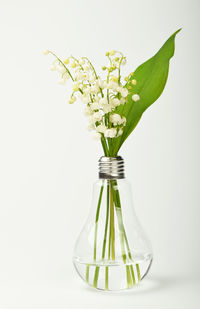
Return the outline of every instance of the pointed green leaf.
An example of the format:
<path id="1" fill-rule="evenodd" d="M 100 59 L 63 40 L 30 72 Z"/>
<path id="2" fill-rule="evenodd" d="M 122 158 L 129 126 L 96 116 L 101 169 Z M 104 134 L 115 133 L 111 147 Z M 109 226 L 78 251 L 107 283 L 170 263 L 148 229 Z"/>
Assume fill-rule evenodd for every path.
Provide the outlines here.
<path id="1" fill-rule="evenodd" d="M 121 146 L 134 129 L 139 121 L 144 111 L 159 98 L 165 86 L 167 80 L 169 67 L 169 62 L 174 53 L 175 46 L 174 42 L 176 34 L 182 29 L 179 29 L 170 37 L 156 54 L 151 58 L 136 69 L 133 75 L 128 82 L 126 86 L 129 91 L 128 99 L 125 105 L 118 108 L 117 112 L 126 117 L 127 121 L 124 131 L 122 136 L 117 138 L 113 140 L 111 152 L 113 156 L 117 154 Z M 140 100 L 135 102 L 131 99 L 133 94 L 139 94 Z M 136 79 L 137 83 L 136 85 L 131 84 L 132 79 Z"/>

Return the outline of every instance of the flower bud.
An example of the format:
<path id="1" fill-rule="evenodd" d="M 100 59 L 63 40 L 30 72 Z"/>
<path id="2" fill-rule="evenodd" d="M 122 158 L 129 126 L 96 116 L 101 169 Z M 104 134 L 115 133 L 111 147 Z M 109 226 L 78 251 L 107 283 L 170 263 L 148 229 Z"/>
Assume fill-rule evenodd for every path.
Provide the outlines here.
<path id="1" fill-rule="evenodd" d="M 79 61 L 80 65 L 84 65 L 85 64 L 85 60 L 83 59 L 82 59 Z"/>
<path id="2" fill-rule="evenodd" d="M 132 97 L 132 100 L 136 102 L 136 101 L 140 100 L 140 96 L 138 94 L 134 94 Z"/>
<path id="3" fill-rule="evenodd" d="M 123 134 L 123 130 L 120 128 L 117 135 L 118 137 L 122 135 Z"/>
<path id="4" fill-rule="evenodd" d="M 123 98 L 127 96 L 128 94 L 128 90 L 126 88 L 122 88 L 121 93 L 121 94 Z"/>
<path id="5" fill-rule="evenodd" d="M 76 68 L 77 65 L 75 61 L 71 63 L 71 68 Z"/>
<path id="6" fill-rule="evenodd" d="M 64 61 L 65 64 L 69 64 L 69 59 L 67 57 Z"/>
<path id="7" fill-rule="evenodd" d="M 73 91 L 75 92 L 79 90 L 79 84 L 77 83 L 76 82 L 73 86 Z"/>
<path id="8" fill-rule="evenodd" d="M 131 81 L 133 85 L 136 85 L 137 83 L 138 82 L 134 79 Z"/>
<path id="9" fill-rule="evenodd" d="M 102 114 L 99 112 L 95 112 L 92 117 L 93 117 L 93 120 L 94 122 L 101 121 L 102 117 Z"/>
<path id="10" fill-rule="evenodd" d="M 118 125 L 122 124 L 122 119 L 120 115 L 115 113 L 116 114 L 111 114 L 109 118 L 110 122 L 114 124 L 115 126 Z"/>
<path id="11" fill-rule="evenodd" d="M 104 124 L 97 126 L 96 130 L 97 128 L 97 132 L 101 133 L 105 133 L 105 132 L 107 128 Z"/>
<path id="12" fill-rule="evenodd" d="M 109 53 L 110 57 L 111 56 L 115 55 L 115 50 L 110 50 Z"/>
<path id="13" fill-rule="evenodd" d="M 115 107 L 119 106 L 121 102 L 120 101 L 118 98 L 113 98 L 115 99 L 112 99 L 111 103 L 113 107 Z"/>
<path id="14" fill-rule="evenodd" d="M 49 54 L 49 50 L 44 50 L 43 53 L 44 55 L 48 55 Z"/>
<path id="15" fill-rule="evenodd" d="M 101 105 L 97 102 L 95 102 L 90 105 L 91 110 L 95 111 L 98 110 L 99 110 L 100 106 Z"/>
<path id="16" fill-rule="evenodd" d="M 73 104 L 76 100 L 76 97 L 72 96 L 69 100 L 69 104 Z"/>
<path id="17" fill-rule="evenodd" d="M 115 137 L 117 132 L 116 128 L 109 128 L 111 129 L 107 129 L 104 134 L 105 137 L 114 138 Z"/>
<path id="18" fill-rule="evenodd" d="M 118 82 L 118 77 L 116 76 L 112 76 L 111 79 L 113 82 Z"/>
<path id="19" fill-rule="evenodd" d="M 121 63 L 123 64 L 121 65 L 125 65 L 126 63 L 126 58 L 125 57 L 123 58 Z"/>

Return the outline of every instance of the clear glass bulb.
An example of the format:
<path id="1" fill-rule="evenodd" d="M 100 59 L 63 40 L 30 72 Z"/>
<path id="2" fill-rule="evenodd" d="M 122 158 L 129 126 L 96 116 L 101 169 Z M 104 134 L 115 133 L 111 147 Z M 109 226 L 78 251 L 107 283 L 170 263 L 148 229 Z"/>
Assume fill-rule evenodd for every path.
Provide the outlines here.
<path id="1" fill-rule="evenodd" d="M 112 164 L 112 170 L 107 173 L 99 175 L 104 175 L 103 179 L 99 179 L 94 185 L 93 189 L 92 204 L 88 218 L 75 244 L 73 260 L 76 269 L 81 278 L 90 285 L 96 288 L 104 290 L 118 290 L 130 288 L 139 283 L 146 275 L 152 263 L 152 252 L 151 245 L 136 216 L 133 206 L 131 188 L 129 182 L 125 179 L 117 178 L 122 170 L 121 157 L 118 157 L 117 167 Z"/>

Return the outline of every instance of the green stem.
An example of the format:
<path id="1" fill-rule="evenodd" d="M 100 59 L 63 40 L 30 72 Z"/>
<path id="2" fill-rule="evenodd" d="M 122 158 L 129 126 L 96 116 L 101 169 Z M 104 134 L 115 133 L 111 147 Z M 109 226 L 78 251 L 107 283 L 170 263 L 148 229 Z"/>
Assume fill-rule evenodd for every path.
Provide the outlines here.
<path id="1" fill-rule="evenodd" d="M 115 260 L 115 228 L 114 223 L 115 225 L 114 220 L 114 208 L 113 195 L 112 184 L 110 180 L 110 230 L 111 246 L 111 256 L 112 260 Z"/>
<path id="2" fill-rule="evenodd" d="M 103 181 L 100 191 L 98 203 L 97 208 L 95 222 L 95 226 L 94 243 L 94 261 L 96 261 L 97 249 L 97 236 L 98 224 L 100 208 L 102 199 L 103 192 L 104 186 L 104 181 Z M 89 265 L 87 265 L 86 268 L 86 282 L 89 282 Z M 97 275 L 96 272 L 98 272 L 96 268 L 95 271 L 95 272 L 97 279 L 97 280 L 94 277 L 94 280 L 93 285 L 95 286 L 97 284 L 98 277 L 98 273 Z"/>
<path id="3" fill-rule="evenodd" d="M 94 67 L 90 60 L 86 57 L 82 57 L 82 59 L 86 59 L 87 61 L 90 65 L 93 71 L 96 78 L 97 80 L 98 78 L 98 76 Z M 104 95 L 102 90 L 103 89 L 99 87 L 102 97 L 104 97 Z"/>
<path id="4" fill-rule="evenodd" d="M 108 251 L 108 260 L 110 260 L 111 254 L 111 223 L 110 221 L 109 232 L 109 238 Z"/>
<path id="5" fill-rule="evenodd" d="M 104 187 L 104 181 L 103 181 L 100 191 L 100 192 L 97 208 L 95 222 L 95 230 L 94 245 L 94 261 L 96 261 L 96 255 L 97 239 L 98 223 L 100 209 L 102 198 L 103 191 Z"/>
<path id="6" fill-rule="evenodd" d="M 108 290 L 108 266 L 106 266 L 105 269 L 105 289 Z"/>
<path id="7" fill-rule="evenodd" d="M 107 202 L 106 217 L 105 227 L 104 236 L 103 244 L 102 255 L 102 259 L 106 258 L 105 257 L 105 253 L 107 238 L 108 225 L 109 213 L 109 182 L 107 182 Z"/>
<path id="8" fill-rule="evenodd" d="M 119 198 L 117 196 L 116 191 L 113 185 L 117 183 L 116 180 L 113 180 L 112 183 L 112 188 L 114 200 L 116 215 L 117 215 L 119 231 L 120 236 L 120 240 L 122 255 L 123 262 L 126 263 L 126 255 L 124 243 L 124 237 L 125 231 L 122 218 L 121 204 Z"/>
<path id="9" fill-rule="evenodd" d="M 107 180 L 107 204 L 105 226 L 103 243 L 102 252 L 102 260 L 104 260 L 105 256 L 108 228 L 109 214 L 110 216 L 109 241 L 108 248 L 108 259 L 115 260 L 115 231 L 114 210 L 115 208 L 119 228 L 121 249 L 122 253 L 122 258 L 125 265 L 127 257 L 125 246 L 126 244 L 127 251 L 129 258 L 133 261 L 128 241 L 123 222 L 122 214 L 120 197 L 119 192 L 117 185 L 117 180 Z M 102 185 L 100 192 L 99 198 L 96 215 L 95 226 L 95 231 L 94 254 L 94 261 L 96 261 L 97 232 L 99 216 L 100 208 L 102 197 L 104 185 Z M 134 270 L 133 265 L 126 265 L 127 288 L 132 287 L 136 283 Z M 98 280 L 99 276 L 100 266 L 96 266 L 94 275 L 93 286 L 97 289 Z M 108 290 L 109 276 L 109 268 L 107 265 L 105 268 L 105 289 Z M 137 275 L 138 277 L 138 283 L 141 279 L 139 264 L 136 264 Z M 89 266 L 88 268 L 88 274 L 86 273 L 86 280 L 89 280 Z"/>
<path id="10" fill-rule="evenodd" d="M 135 276 L 134 272 L 133 265 L 130 265 L 131 275 L 132 275 L 133 285 L 135 285 L 136 281 L 135 280 Z"/>
<path id="11" fill-rule="evenodd" d="M 126 255 L 124 245 L 124 239 L 127 249 L 129 258 L 133 261 L 131 254 L 130 248 L 128 242 L 127 236 L 125 230 L 123 222 L 121 208 L 121 204 L 119 192 L 117 185 L 117 181 L 115 180 L 113 180 L 114 187 L 113 187 L 115 206 L 116 212 L 118 220 L 119 229 L 120 233 L 120 237 L 122 252 L 122 257 L 125 264 L 126 259 L 125 261 Z M 132 277 L 133 284 L 135 284 L 135 277 L 134 272 L 133 265 L 130 265 L 130 278 Z M 137 273 L 138 277 L 138 281 L 140 281 L 141 280 L 139 264 L 136 264 Z M 130 280 L 129 279 L 129 272 L 127 275 L 127 280 Z M 127 284 L 129 284 L 128 281 L 127 282 Z"/>
<path id="12" fill-rule="evenodd" d="M 127 288 L 131 287 L 132 285 L 131 273 L 130 272 L 129 265 L 126 266 L 127 281 Z"/>
<path id="13" fill-rule="evenodd" d="M 104 181 L 103 181 L 100 191 L 98 203 L 97 208 L 95 222 L 95 229 L 94 246 L 94 256 L 93 258 L 95 263 L 96 259 L 97 242 L 98 221 L 99 219 L 100 208 L 102 199 L 102 197 L 104 186 Z M 93 286 L 96 288 L 97 287 L 97 283 L 99 274 L 99 267 L 97 266 L 95 270 L 94 280 L 93 281 Z"/>
<path id="14" fill-rule="evenodd" d="M 121 64 L 123 60 L 124 57 L 122 56 L 119 63 L 118 72 L 118 84 L 120 84 L 120 80 L 121 76 L 120 72 L 121 68 Z"/>
<path id="15" fill-rule="evenodd" d="M 107 182 L 107 201 L 106 218 L 105 228 L 104 237 L 102 253 L 102 259 L 106 258 L 105 257 L 105 253 L 107 238 L 108 225 L 109 213 L 109 182 Z M 105 289 L 108 290 L 108 266 L 106 266 L 105 269 Z"/>
<path id="16" fill-rule="evenodd" d="M 89 265 L 87 265 L 86 268 L 86 282 L 89 283 Z"/>
<path id="17" fill-rule="evenodd" d="M 105 156 L 109 157 L 109 152 L 105 137 L 102 135 L 101 139 L 101 143 L 104 151 Z"/>
<path id="18" fill-rule="evenodd" d="M 48 51 L 63 65 L 63 66 L 66 70 L 70 77 L 71 77 L 72 81 L 74 81 L 74 79 L 71 74 L 69 70 L 60 58 L 55 55 L 52 51 Z"/>
<path id="19" fill-rule="evenodd" d="M 90 60 L 86 57 L 82 57 L 82 59 L 88 60 L 87 61 L 90 65 L 93 71 L 96 78 L 97 80 L 98 78 L 95 68 L 94 70 L 94 67 Z"/>
<path id="20" fill-rule="evenodd" d="M 121 209 L 120 209 L 116 207 L 116 209 L 115 207 L 118 221 L 119 232 L 120 236 L 120 240 L 122 255 L 123 262 L 126 263 L 126 255 L 124 241 L 124 232 L 122 226 L 122 218 Z"/>
<path id="21" fill-rule="evenodd" d="M 75 60 L 75 62 L 77 62 L 80 67 L 83 72 L 84 70 L 84 68 L 83 67 L 80 63 L 78 59 L 73 56 L 71 56 L 69 57 Z"/>
<path id="22" fill-rule="evenodd" d="M 99 272 L 100 267 L 98 265 L 95 270 L 95 272 L 93 284 L 94 287 L 97 288 L 97 284 L 98 280 Z"/>
<path id="23" fill-rule="evenodd" d="M 142 280 L 141 279 L 140 271 L 139 264 L 136 264 L 136 266 L 138 277 L 138 281 Z"/>
<path id="24" fill-rule="evenodd" d="M 130 249 L 128 241 L 127 236 L 124 230 L 124 237 L 127 249 L 129 258 L 132 262 L 133 260 Z"/>
<path id="25" fill-rule="evenodd" d="M 104 260 L 105 256 L 106 245 L 107 239 L 108 224 L 109 216 L 109 180 L 107 183 L 107 201 L 106 218 L 105 227 L 104 236 L 102 252 L 102 260 Z M 105 286 L 107 290 L 108 288 L 108 267 L 106 267 L 105 270 Z M 96 266 L 94 280 L 93 284 L 96 288 L 97 285 L 98 279 L 98 271 Z"/>
<path id="26" fill-rule="evenodd" d="M 117 184 L 117 182 L 115 179 L 113 182 L 115 189 L 114 188 L 115 196 L 115 204 L 117 209 L 121 211 L 119 212 L 120 220 L 120 224 L 121 222 L 120 226 L 122 230 L 122 232 L 124 236 L 125 241 L 128 253 L 129 258 L 133 261 L 132 258 L 130 248 L 128 242 L 127 236 L 125 230 L 122 217 L 121 206 L 120 196 Z"/>

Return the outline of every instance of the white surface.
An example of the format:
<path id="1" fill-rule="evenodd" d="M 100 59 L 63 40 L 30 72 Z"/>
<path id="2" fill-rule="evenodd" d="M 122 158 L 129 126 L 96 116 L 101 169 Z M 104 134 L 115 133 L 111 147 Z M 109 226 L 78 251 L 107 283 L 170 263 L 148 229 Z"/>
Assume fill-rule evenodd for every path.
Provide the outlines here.
<path id="1" fill-rule="evenodd" d="M 1 308 L 31 308 L 37 308 L 41 309 L 46 308 L 51 309 L 60 308 L 94 308 L 98 309 L 103 308 L 114 308 L 118 309 L 125 308 L 153 308 L 157 309 L 164 308 L 199 308 L 200 296 L 199 298 L 200 281 L 188 278 L 163 278 L 154 276 L 154 279 L 149 278 L 133 290 L 122 292 L 108 292 L 96 291 L 73 279 L 69 281 L 63 280 L 22 282 L 12 282 L 5 286 L 1 287 Z"/>
<path id="2" fill-rule="evenodd" d="M 200 113 L 199 100 L 199 1 L 143 1 L 88 1 L 24 1 L 6 1 L 0 0 L 0 35 L 1 39 L 0 76 L 0 189 L 0 308 L 89 308 L 145 308 L 199 308 L 199 262 L 200 258 L 199 207 L 199 117 Z M 66 87 L 58 86 L 58 76 L 48 70 L 52 59 L 41 54 L 46 47 L 53 50 L 62 57 L 72 54 L 77 56 L 87 55 L 96 65 L 98 70 L 105 62 L 104 53 L 110 49 L 120 49 L 127 55 L 128 61 L 124 74 L 133 70 L 141 63 L 151 57 L 171 34 L 180 27 L 184 29 L 177 35 L 175 56 L 171 62 L 168 82 L 162 97 L 146 112 L 134 133 L 125 144 L 120 154 L 125 157 L 127 176 L 132 183 L 136 211 L 153 244 L 154 252 L 154 261 L 149 278 L 133 292 L 115 294 L 99 293 L 85 287 L 77 278 L 71 262 L 72 251 L 75 240 L 87 216 L 91 195 L 92 182 L 96 179 L 98 158 L 102 154 L 100 145 L 91 140 L 91 136 L 85 129 L 86 121 L 82 113 L 81 102 L 70 106 L 66 103 L 70 92 Z"/>

